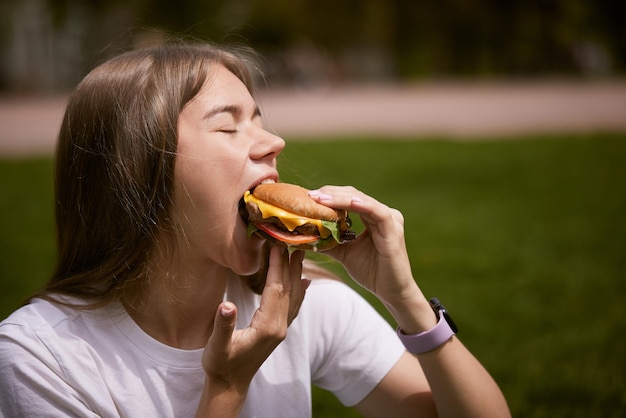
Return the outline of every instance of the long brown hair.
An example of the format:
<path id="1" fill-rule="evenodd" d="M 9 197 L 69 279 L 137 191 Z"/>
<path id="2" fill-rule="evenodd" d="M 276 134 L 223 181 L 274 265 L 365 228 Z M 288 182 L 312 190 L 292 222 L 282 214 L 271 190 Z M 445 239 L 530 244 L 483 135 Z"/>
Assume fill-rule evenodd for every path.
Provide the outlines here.
<path id="1" fill-rule="evenodd" d="M 148 259 L 155 253 L 157 242 L 175 231 L 171 215 L 173 199 L 173 177 L 177 145 L 177 120 L 184 106 L 197 95 L 214 65 L 223 65 L 240 79 L 252 94 L 252 81 L 247 58 L 239 53 L 205 44 L 178 43 L 160 47 L 127 52 L 100 65 L 85 77 L 70 97 L 58 138 L 55 169 L 56 217 L 58 255 L 57 264 L 52 277 L 40 295 L 63 294 L 89 300 L 89 306 L 100 306 L 125 295 L 137 295 L 149 274 Z"/>

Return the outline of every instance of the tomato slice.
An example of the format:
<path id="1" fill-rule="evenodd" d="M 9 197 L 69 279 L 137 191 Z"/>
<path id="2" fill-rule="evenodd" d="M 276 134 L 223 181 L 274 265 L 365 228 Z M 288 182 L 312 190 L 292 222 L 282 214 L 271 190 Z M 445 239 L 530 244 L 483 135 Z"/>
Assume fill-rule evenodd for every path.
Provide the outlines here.
<path id="1" fill-rule="evenodd" d="M 255 226 L 277 240 L 284 242 L 288 244 L 297 245 L 311 243 L 318 241 L 321 237 L 310 235 L 292 234 L 281 230 L 271 224 L 259 224 L 255 223 Z"/>

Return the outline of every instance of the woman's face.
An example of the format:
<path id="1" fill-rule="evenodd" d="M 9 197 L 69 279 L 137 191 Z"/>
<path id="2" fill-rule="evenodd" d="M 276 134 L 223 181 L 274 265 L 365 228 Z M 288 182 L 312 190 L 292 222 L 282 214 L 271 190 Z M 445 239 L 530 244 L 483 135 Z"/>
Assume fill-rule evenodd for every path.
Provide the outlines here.
<path id="1" fill-rule="evenodd" d="M 243 83 L 233 74 L 222 66 L 216 66 L 198 95 L 185 106 L 178 119 L 178 151 L 175 173 L 176 194 L 175 217 L 184 234 L 180 243 L 180 251 L 201 262 L 212 262 L 230 268 L 236 273 L 244 275 L 256 272 L 259 267 L 262 241 L 255 237 L 248 239 L 245 225 L 238 213 L 238 205 L 245 191 L 265 181 L 278 181 L 276 158 L 286 145 L 283 140 L 263 129 L 260 112 L 254 100 Z"/>

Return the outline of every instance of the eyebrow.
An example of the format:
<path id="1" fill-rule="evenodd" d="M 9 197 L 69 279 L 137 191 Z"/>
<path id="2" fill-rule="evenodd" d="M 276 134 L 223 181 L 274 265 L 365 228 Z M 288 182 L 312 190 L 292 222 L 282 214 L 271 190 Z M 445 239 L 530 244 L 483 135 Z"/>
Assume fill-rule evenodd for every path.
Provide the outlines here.
<path id="1" fill-rule="evenodd" d="M 216 106 L 212 108 L 204 114 L 203 119 L 207 120 L 212 118 L 216 115 L 222 113 L 229 113 L 235 116 L 240 116 L 243 112 L 241 107 L 237 105 L 219 105 L 221 106 Z M 255 105 L 254 110 L 252 117 L 261 117 L 261 112 L 258 106 Z"/>

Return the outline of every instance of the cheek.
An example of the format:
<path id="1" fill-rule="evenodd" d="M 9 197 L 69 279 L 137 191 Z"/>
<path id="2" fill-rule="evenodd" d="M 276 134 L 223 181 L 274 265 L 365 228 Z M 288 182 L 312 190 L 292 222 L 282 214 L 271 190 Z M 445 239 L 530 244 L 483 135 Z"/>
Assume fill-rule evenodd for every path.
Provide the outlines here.
<path id="1" fill-rule="evenodd" d="M 176 197 L 188 201 L 193 205 L 200 205 L 205 206 L 209 203 L 218 203 L 219 201 L 228 199 L 228 192 L 233 188 L 238 169 L 237 162 L 230 159 L 221 159 L 211 160 L 192 158 L 180 158 L 176 168 L 175 179 L 177 190 Z"/>
<path id="2" fill-rule="evenodd" d="M 198 235 L 202 235 L 210 237 L 216 234 L 224 233 L 223 228 L 229 223 L 228 220 L 232 217 L 233 207 L 230 201 L 214 190 L 210 184 L 205 184 L 201 182 L 195 184 L 181 183 L 176 195 L 175 214 L 177 223 L 180 225 L 188 236 Z"/>
<path id="3" fill-rule="evenodd" d="M 238 206 L 242 192 L 242 181 L 243 165 L 232 159 L 208 162 L 192 161 L 185 161 L 177 166 L 175 186 L 175 220 L 188 240 L 202 247 L 215 257 L 215 253 L 233 251 L 240 254 L 246 254 L 246 260 L 242 263 L 247 265 L 257 263 L 256 257 L 250 258 L 248 254 L 254 253 L 257 247 L 247 240 L 245 227 L 240 220 Z M 228 257 L 223 253 L 220 258 Z"/>
<path id="4" fill-rule="evenodd" d="M 181 164 L 177 164 L 175 175 L 175 196 L 174 215 L 175 221 L 184 236 L 193 243 L 196 239 L 195 235 L 202 231 L 210 231 L 213 227 L 215 220 L 224 216 L 220 212 L 219 194 L 217 184 L 222 179 L 216 179 L 215 176 L 210 176 L 205 173 L 202 166 L 189 161 L 181 161 Z"/>

